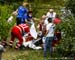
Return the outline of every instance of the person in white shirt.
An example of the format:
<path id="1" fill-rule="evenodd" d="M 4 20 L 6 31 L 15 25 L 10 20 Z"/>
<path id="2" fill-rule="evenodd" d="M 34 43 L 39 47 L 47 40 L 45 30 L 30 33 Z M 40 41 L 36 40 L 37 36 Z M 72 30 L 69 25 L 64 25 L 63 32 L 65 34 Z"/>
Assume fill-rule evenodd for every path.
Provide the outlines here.
<path id="1" fill-rule="evenodd" d="M 55 13 L 53 9 L 49 9 L 49 13 L 48 11 L 46 16 L 48 17 L 46 18 L 52 18 L 53 21 L 56 16 L 56 11 Z"/>
<path id="2" fill-rule="evenodd" d="M 45 21 L 44 22 L 47 26 L 48 22 L 48 20 L 47 22 L 48 18 L 52 18 L 52 23 L 53 21 L 54 20 L 56 16 L 56 11 L 55 13 L 53 9 L 49 9 L 49 12 L 47 12 Z"/>
<path id="3" fill-rule="evenodd" d="M 50 49 L 50 54 L 52 57 L 52 53 L 53 49 L 52 46 L 52 42 L 54 38 L 54 30 L 55 24 L 52 23 L 52 18 L 48 18 L 48 23 L 46 27 L 46 38 L 44 46 L 44 57 L 46 57 L 46 53 L 48 48 Z"/>

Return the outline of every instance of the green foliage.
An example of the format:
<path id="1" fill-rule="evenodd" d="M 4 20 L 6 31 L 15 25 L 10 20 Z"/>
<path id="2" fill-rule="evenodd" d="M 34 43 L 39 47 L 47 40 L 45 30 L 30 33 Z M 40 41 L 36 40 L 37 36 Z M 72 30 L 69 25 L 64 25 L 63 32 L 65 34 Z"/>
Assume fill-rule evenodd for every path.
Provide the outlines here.
<path id="1" fill-rule="evenodd" d="M 59 0 L 54 1 L 56 0 L 28 0 L 28 1 L 30 4 L 33 11 L 33 16 L 39 18 L 44 14 L 46 14 L 48 10 L 48 9 L 53 8 L 54 8 L 54 9 L 59 11 L 59 10 L 63 5 L 64 7 L 64 1 L 62 0 L 61 1 Z M 61 3 L 58 3 L 59 2 Z"/>
<path id="2" fill-rule="evenodd" d="M 39 4 L 46 4 L 55 5 L 59 5 L 57 6 L 61 5 L 59 6 L 64 5 L 63 3 L 65 2 L 63 0 L 59 1 L 61 0 L 28 0 L 28 2 L 32 2 L 33 4 L 33 2 Z M 61 3 L 58 3 L 59 2 Z"/>
<path id="3" fill-rule="evenodd" d="M 0 40 L 5 39 L 7 38 L 11 27 L 13 24 L 11 24 L 7 23 L 7 18 L 12 14 L 10 14 L 12 10 L 12 6 L 7 6 L 3 5 L 5 6 L 0 6 L 1 7 L 0 10 L 1 14 L 0 12 Z M 10 8 L 10 9 L 9 10 L 9 8 Z"/>
<path id="4" fill-rule="evenodd" d="M 58 25 L 57 26 L 57 30 L 58 28 L 61 29 L 62 33 L 63 31 L 64 33 L 62 36 L 61 44 L 59 46 L 64 49 L 67 50 L 72 49 L 70 50 L 75 50 L 75 49 L 73 49 L 75 45 L 74 42 L 75 44 L 75 27 L 74 29 L 75 23 L 75 18 L 72 16 L 68 16 L 70 17 L 66 17 L 63 21 L 62 19 L 62 23 Z M 71 44 L 73 47 L 70 47 Z"/>
<path id="5" fill-rule="evenodd" d="M 75 16 L 75 7 L 74 9 L 75 5 L 75 0 L 67 0 L 66 5 L 65 3 L 66 8 L 70 9 Z"/>
<path id="6" fill-rule="evenodd" d="M 21 3 L 25 0 L 0 0 L 0 4 L 4 5 L 5 4 L 10 5 L 8 4 L 19 3 L 21 2 Z"/>

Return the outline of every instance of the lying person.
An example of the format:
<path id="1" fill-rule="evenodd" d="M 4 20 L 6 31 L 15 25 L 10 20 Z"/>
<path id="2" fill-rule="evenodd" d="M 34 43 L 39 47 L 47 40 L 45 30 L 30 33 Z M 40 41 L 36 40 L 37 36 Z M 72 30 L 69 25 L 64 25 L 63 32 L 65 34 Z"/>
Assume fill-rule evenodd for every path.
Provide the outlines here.
<path id="1" fill-rule="evenodd" d="M 24 36 L 24 40 L 23 45 L 24 47 L 28 47 L 34 49 L 38 49 L 36 50 L 41 49 L 43 48 L 39 46 L 36 46 L 38 43 L 40 39 L 35 40 L 34 41 L 32 37 L 25 38 Z"/>

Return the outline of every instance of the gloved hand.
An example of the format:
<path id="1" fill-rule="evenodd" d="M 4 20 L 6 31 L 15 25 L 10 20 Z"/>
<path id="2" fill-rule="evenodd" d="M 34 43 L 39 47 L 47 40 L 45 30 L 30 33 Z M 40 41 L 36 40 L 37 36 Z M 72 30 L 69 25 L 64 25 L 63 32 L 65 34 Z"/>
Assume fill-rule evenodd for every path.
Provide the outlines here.
<path id="1" fill-rule="evenodd" d="M 13 16 L 10 16 L 7 21 L 8 23 L 12 22 L 13 18 Z"/>

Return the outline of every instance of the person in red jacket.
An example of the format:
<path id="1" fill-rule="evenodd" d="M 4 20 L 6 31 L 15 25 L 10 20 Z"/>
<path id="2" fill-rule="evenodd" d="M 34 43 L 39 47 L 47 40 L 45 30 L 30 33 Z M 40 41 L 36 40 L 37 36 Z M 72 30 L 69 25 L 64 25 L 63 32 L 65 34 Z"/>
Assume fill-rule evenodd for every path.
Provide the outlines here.
<path id="1" fill-rule="evenodd" d="M 30 34 L 29 31 L 30 33 L 29 25 L 25 24 L 19 24 L 18 26 L 14 26 L 11 31 L 11 39 L 9 43 L 11 44 L 8 44 L 12 47 L 13 44 L 16 37 L 18 40 L 18 42 L 15 47 L 17 49 L 21 46 L 23 42 L 23 38 L 22 38 L 24 34 L 24 33 L 29 35 Z"/>

